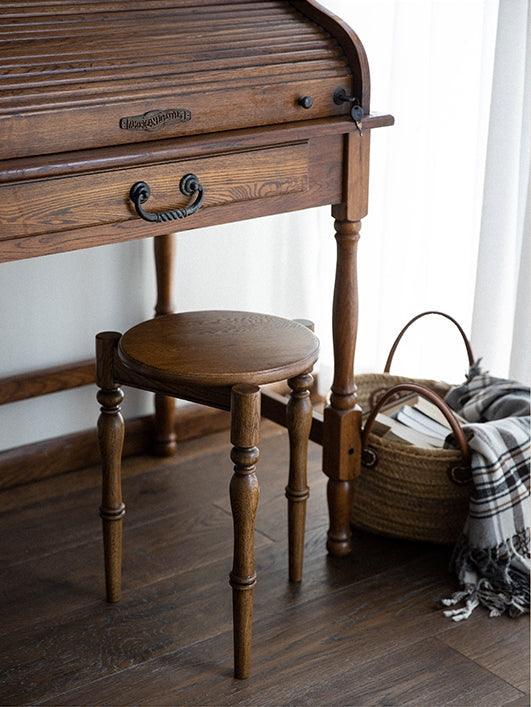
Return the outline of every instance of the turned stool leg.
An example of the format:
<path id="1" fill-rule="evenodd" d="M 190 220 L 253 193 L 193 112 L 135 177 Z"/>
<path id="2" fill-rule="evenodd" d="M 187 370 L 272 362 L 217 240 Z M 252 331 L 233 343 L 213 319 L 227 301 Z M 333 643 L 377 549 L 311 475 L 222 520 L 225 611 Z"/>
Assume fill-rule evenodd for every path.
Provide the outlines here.
<path id="1" fill-rule="evenodd" d="M 102 503 L 100 509 L 100 515 L 102 519 L 105 563 L 106 597 L 112 603 L 119 601 L 121 594 L 122 528 L 125 507 L 122 500 L 121 487 L 121 458 L 124 436 L 124 422 L 119 408 L 123 400 L 123 392 L 113 380 L 113 354 L 121 334 L 106 332 L 97 336 L 97 381 L 100 388 L 97 395 L 98 401 L 101 405 L 101 413 L 98 420 L 98 435 L 102 464 Z"/>
<path id="2" fill-rule="evenodd" d="M 309 489 L 307 483 L 307 468 L 308 446 L 313 411 L 309 391 L 313 382 L 312 374 L 307 373 L 287 381 L 292 391 L 287 408 L 287 423 L 290 445 L 289 480 L 286 489 L 286 496 L 288 500 L 289 573 L 289 581 L 294 582 L 301 582 L 302 576 L 306 512 L 306 505 L 309 494 Z"/>
<path id="3" fill-rule="evenodd" d="M 249 385 L 239 385 L 232 388 L 231 403 L 231 442 L 233 446 L 231 458 L 234 463 L 234 474 L 230 483 L 230 497 L 234 526 L 234 550 L 233 567 L 229 577 L 233 592 L 234 667 L 235 678 L 244 679 L 250 676 L 253 608 L 253 592 L 256 582 L 254 548 L 254 537 L 256 513 L 259 497 L 259 486 L 255 471 L 259 455 L 258 449 L 260 424 L 260 391 L 258 387 Z"/>

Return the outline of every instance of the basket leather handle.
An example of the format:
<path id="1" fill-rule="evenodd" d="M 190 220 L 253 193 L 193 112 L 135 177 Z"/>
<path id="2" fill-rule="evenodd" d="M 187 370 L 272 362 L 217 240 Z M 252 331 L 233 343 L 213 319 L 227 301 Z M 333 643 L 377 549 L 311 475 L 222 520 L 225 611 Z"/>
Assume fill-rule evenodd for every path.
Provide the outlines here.
<path id="1" fill-rule="evenodd" d="M 419 319 L 429 315 L 436 315 L 444 317 L 453 323 L 459 331 L 464 342 L 466 349 L 470 368 L 474 365 L 475 360 L 471 345 L 469 340 L 460 324 L 451 316 L 441 311 L 433 311 L 429 310 L 421 313 L 411 319 L 404 327 L 398 335 L 393 344 L 389 353 L 384 369 L 384 373 L 389 373 L 396 350 L 402 338 L 411 325 Z"/>
<path id="2" fill-rule="evenodd" d="M 368 445 L 368 439 L 377 415 L 382 406 L 396 393 L 404 391 L 414 392 L 430 401 L 432 403 L 437 406 L 448 422 L 463 457 L 464 465 L 467 466 L 470 464 L 470 449 L 465 435 L 458 421 L 453 412 L 445 402 L 435 393 L 426 387 L 421 385 L 410 383 L 402 383 L 390 388 L 384 393 L 370 413 L 362 432 L 362 449 L 365 451 Z"/>

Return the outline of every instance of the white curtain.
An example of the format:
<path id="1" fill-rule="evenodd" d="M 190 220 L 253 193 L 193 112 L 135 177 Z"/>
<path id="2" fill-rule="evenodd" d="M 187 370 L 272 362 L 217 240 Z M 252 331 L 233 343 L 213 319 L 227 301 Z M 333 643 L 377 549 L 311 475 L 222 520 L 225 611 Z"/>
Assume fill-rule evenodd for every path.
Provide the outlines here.
<path id="1" fill-rule="evenodd" d="M 372 74 L 372 109 L 393 112 L 397 126 L 373 133 L 370 212 L 362 233 L 360 260 L 361 309 L 357 370 L 371 370 L 381 367 L 394 334 L 409 317 L 425 309 L 441 309 L 455 315 L 471 335 L 474 350 L 493 374 L 531 381 L 531 206 L 530 202 L 531 102 L 531 14 L 528 0 L 325 0 L 324 4 L 348 20 L 366 45 Z M 461 379 L 465 366 L 464 351 L 446 322 L 425 320 L 405 338 L 396 362 L 396 371 L 414 375 L 433 375 L 451 381 Z M 331 281 L 331 262 L 324 258 L 323 281 Z M 326 337 L 323 364 L 331 363 L 331 351 Z M 323 309 L 324 331 L 329 326 Z"/>
<path id="2" fill-rule="evenodd" d="M 527 0 L 500 0 L 498 27 L 493 82 L 482 222 L 472 329 L 474 342 L 478 351 L 484 354 L 486 367 L 501 375 L 511 375 L 517 379 L 531 383 L 531 259 L 530 250 L 531 226 L 530 171 L 531 137 L 531 13 Z"/>

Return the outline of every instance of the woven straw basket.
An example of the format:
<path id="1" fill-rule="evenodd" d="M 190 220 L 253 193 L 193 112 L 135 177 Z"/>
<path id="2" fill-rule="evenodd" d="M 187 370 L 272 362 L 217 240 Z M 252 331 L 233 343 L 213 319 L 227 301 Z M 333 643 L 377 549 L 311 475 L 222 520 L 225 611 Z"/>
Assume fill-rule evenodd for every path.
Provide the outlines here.
<path id="1" fill-rule="evenodd" d="M 475 361 L 466 334 L 456 321 L 442 312 L 424 312 L 411 320 L 400 333 L 393 345 L 383 374 L 366 374 L 356 376 L 359 402 L 364 412 L 371 411 L 363 432 L 362 474 L 354 480 L 354 498 L 351 519 L 353 525 L 378 533 L 408 539 L 446 544 L 454 542 L 462 531 L 468 510 L 470 472 L 468 444 L 457 420 L 443 399 L 450 386 L 439 381 L 409 378 L 389 374 L 391 363 L 400 339 L 414 321 L 429 314 L 437 314 L 447 318 L 457 326 L 465 342 L 470 365 Z M 382 404 L 389 400 L 398 400 L 404 394 L 413 391 L 425 397 L 438 406 L 449 422 L 460 449 L 426 449 L 384 439 L 370 432 L 372 422 Z"/>

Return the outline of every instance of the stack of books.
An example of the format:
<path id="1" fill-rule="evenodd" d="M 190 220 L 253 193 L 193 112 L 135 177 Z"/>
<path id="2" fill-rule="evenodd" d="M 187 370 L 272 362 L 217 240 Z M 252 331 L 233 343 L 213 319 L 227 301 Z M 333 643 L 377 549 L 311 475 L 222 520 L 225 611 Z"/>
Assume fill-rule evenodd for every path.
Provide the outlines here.
<path id="1" fill-rule="evenodd" d="M 423 448 L 443 448 L 446 438 L 451 432 L 450 425 L 438 407 L 424 399 L 413 394 L 402 398 L 398 401 L 384 406 L 376 418 L 373 427 L 373 433 L 386 439 Z M 459 422 L 466 422 L 462 417 L 454 413 Z"/>

